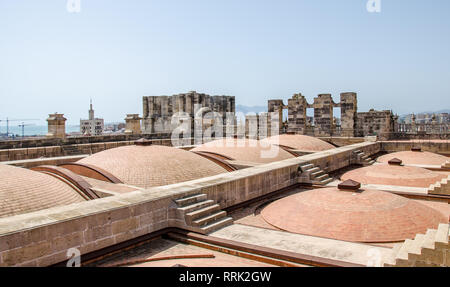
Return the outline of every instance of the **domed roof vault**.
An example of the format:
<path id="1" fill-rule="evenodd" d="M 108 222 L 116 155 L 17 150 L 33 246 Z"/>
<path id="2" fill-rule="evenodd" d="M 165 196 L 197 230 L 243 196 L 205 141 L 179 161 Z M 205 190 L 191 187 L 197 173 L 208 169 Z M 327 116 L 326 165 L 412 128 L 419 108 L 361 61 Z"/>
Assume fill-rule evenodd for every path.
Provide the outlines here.
<path id="1" fill-rule="evenodd" d="M 381 156 L 376 160 L 379 162 L 385 163 L 393 158 L 397 158 L 401 160 L 404 165 L 433 166 L 440 166 L 445 163 L 448 159 L 448 157 L 434 153 L 430 152 L 422 151 L 403 151 L 391 153 Z"/>
<path id="2" fill-rule="evenodd" d="M 330 187 L 302 192 L 283 198 L 271 203 L 262 210 L 261 215 L 266 222 L 279 229 L 294 233 L 354 242 L 398 242 L 413 238 L 419 233 L 425 233 L 428 229 L 435 228 L 441 223 L 448 223 L 448 218 L 438 211 L 419 202 L 387 192 L 366 189 L 352 190 L 340 190 L 335 187 Z"/>
<path id="3" fill-rule="evenodd" d="M 45 209 L 53 207 L 66 205 L 86 201 L 87 199 L 81 195 L 77 189 L 66 181 L 48 174 L 22 168 L 0 164 L 0 217 L 5 217 L 17 215 Z"/>
<path id="4" fill-rule="evenodd" d="M 426 188 L 447 177 L 446 175 L 431 171 L 423 168 L 412 166 L 406 166 L 394 164 L 376 164 L 373 165 L 355 169 L 344 173 L 340 179 L 344 181 L 350 179 L 355 180 L 363 184 L 369 184 L 386 185 L 412 187 Z"/>
<path id="5" fill-rule="evenodd" d="M 97 170 L 105 171 L 115 177 L 122 183 L 142 188 L 147 188 L 172 184 L 215 175 L 227 172 L 227 169 L 215 162 L 202 156 L 189 151 L 172 147 L 155 145 L 130 145 L 107 150 L 100 152 L 80 160 L 76 164 L 92 167 Z"/>

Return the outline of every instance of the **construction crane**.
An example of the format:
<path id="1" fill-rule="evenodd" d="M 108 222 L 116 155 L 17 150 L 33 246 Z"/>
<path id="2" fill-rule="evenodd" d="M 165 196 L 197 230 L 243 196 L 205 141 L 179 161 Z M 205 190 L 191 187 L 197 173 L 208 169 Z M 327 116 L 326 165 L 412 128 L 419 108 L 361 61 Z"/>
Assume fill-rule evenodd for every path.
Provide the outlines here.
<path id="1" fill-rule="evenodd" d="M 4 120 L 0 120 L 0 122 L 6 122 L 6 136 L 9 137 L 9 123 L 12 122 L 22 122 L 22 124 L 26 121 L 35 121 L 40 119 L 11 119 L 7 118 Z"/>
<path id="2" fill-rule="evenodd" d="M 25 126 L 30 126 L 33 124 L 26 124 L 23 122 L 19 125 L 18 126 L 22 128 L 22 138 L 24 138 L 24 130 Z"/>

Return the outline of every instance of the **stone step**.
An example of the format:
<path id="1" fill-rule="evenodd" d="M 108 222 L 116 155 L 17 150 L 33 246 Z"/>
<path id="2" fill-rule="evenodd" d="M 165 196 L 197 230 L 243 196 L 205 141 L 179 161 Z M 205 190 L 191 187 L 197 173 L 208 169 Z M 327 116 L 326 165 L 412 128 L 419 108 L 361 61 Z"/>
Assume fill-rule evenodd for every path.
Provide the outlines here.
<path id="1" fill-rule="evenodd" d="M 412 243 L 413 245 L 413 241 L 410 239 L 406 239 L 405 241 L 399 250 L 396 256 L 396 261 L 399 260 L 408 260 L 408 257 L 409 251 L 411 248 Z"/>
<path id="2" fill-rule="evenodd" d="M 317 181 L 321 181 L 326 179 L 330 177 L 329 176 L 328 174 L 322 174 L 322 175 L 315 177 L 316 182 Z"/>
<path id="3" fill-rule="evenodd" d="M 311 174 L 312 179 L 313 178 L 317 178 L 317 177 L 322 175 L 326 173 L 325 172 L 321 170 L 318 171 Z"/>
<path id="4" fill-rule="evenodd" d="M 178 199 L 175 200 L 175 203 L 180 207 L 184 207 L 191 204 L 196 203 L 207 200 L 207 195 L 205 194 L 197 194 L 193 195 Z"/>
<path id="5" fill-rule="evenodd" d="M 375 160 L 372 160 L 368 163 L 373 164 L 375 163 Z"/>
<path id="6" fill-rule="evenodd" d="M 435 242 L 437 243 L 448 244 L 449 240 L 449 224 L 439 224 L 435 237 Z"/>
<path id="7" fill-rule="evenodd" d="M 328 177 L 328 178 L 321 180 L 322 181 L 317 180 L 313 180 L 312 183 L 316 185 L 320 185 L 322 186 L 327 184 L 333 181 L 333 178 Z"/>
<path id="8" fill-rule="evenodd" d="M 448 180 L 448 178 L 445 178 L 440 181 L 441 190 L 445 193 L 445 192 L 449 192 L 450 190 L 450 186 Z"/>
<path id="9" fill-rule="evenodd" d="M 189 205 L 182 207 L 180 207 L 177 209 L 186 213 L 189 213 L 207 206 L 213 205 L 215 201 L 211 200 L 206 200 L 201 202 L 200 202 Z"/>
<path id="10" fill-rule="evenodd" d="M 216 204 L 208 206 L 207 206 L 203 208 L 192 211 L 188 213 L 186 213 L 185 218 L 187 222 L 193 222 L 193 221 L 203 217 L 205 217 L 219 210 L 220 210 L 220 205 Z"/>
<path id="11" fill-rule="evenodd" d="M 313 167 L 313 168 L 306 170 L 312 174 L 321 170 L 320 169 L 319 167 Z"/>
<path id="12" fill-rule="evenodd" d="M 314 165 L 312 164 L 307 164 L 300 166 L 300 167 L 302 171 L 303 172 L 310 169 L 314 167 Z"/>
<path id="13" fill-rule="evenodd" d="M 369 156 L 367 155 L 365 155 L 361 157 L 363 160 L 370 160 Z"/>
<path id="14" fill-rule="evenodd" d="M 395 266 L 396 262 L 396 257 L 402 245 L 403 244 L 397 244 L 392 248 L 392 252 L 389 257 L 385 259 L 384 266 L 391 267 Z"/>
<path id="15" fill-rule="evenodd" d="M 330 178 L 330 177 L 326 179 L 321 181 L 321 184 L 324 185 L 325 185 L 333 181 L 333 178 Z"/>
<path id="16" fill-rule="evenodd" d="M 394 255 L 394 259 L 395 258 L 401 248 L 401 246 L 404 244 L 396 244 L 392 249 L 392 254 Z"/>
<path id="17" fill-rule="evenodd" d="M 413 241 L 413 245 L 412 243 L 411 248 L 409 251 L 410 254 L 414 254 L 419 255 L 421 254 L 421 251 L 423 244 L 425 236 L 424 234 L 417 234 L 414 240 Z"/>
<path id="18" fill-rule="evenodd" d="M 412 245 L 413 245 L 413 241 L 410 239 L 406 239 L 402 246 L 399 250 L 396 257 L 395 256 L 396 261 L 399 260 L 408 260 L 408 255 Z"/>
<path id="19" fill-rule="evenodd" d="M 430 249 L 434 249 L 435 245 L 435 238 L 437 230 L 433 229 L 428 229 L 425 235 L 425 237 L 423 241 L 422 247 L 425 248 Z"/>
<path id="20" fill-rule="evenodd" d="M 221 211 L 214 213 L 204 217 L 202 217 L 194 221 L 193 222 L 193 226 L 197 226 L 199 227 L 204 226 L 212 222 L 222 218 L 225 217 L 226 217 L 227 213 L 224 211 Z"/>
<path id="21" fill-rule="evenodd" d="M 210 233 L 214 231 L 229 225 L 233 223 L 233 219 L 230 217 L 226 217 L 216 221 L 215 221 L 205 226 L 201 227 L 201 230 L 206 234 Z"/>
<path id="22" fill-rule="evenodd" d="M 441 192 L 441 188 L 434 186 L 436 185 L 431 185 L 428 190 L 428 193 L 439 193 Z"/>
<path id="23" fill-rule="evenodd" d="M 443 165 L 442 163 L 442 167 L 445 168 L 450 168 L 450 161 L 446 161 Z"/>

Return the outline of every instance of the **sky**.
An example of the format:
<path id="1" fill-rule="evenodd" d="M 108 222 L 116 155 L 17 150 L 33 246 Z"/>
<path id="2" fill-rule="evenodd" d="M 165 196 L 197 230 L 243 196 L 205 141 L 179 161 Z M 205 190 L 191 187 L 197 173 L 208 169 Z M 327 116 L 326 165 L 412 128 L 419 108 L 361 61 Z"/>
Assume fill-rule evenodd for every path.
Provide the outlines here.
<path id="1" fill-rule="evenodd" d="M 367 0 L 150 0 L 80 0 L 80 11 L 71 13 L 67 8 L 67 0 L 0 0 L 0 118 L 40 119 L 43 124 L 49 113 L 64 113 L 70 124 L 78 124 L 80 119 L 88 117 L 89 101 L 92 97 L 96 116 L 104 118 L 106 122 L 123 121 L 127 113 L 142 113 L 142 96 L 171 95 L 195 90 L 212 95 L 235 95 L 237 104 L 252 106 L 267 106 L 267 99 L 288 99 L 295 93 L 303 93 L 311 104 L 319 93 L 332 93 L 336 103 L 341 92 L 358 92 L 358 111 L 390 109 L 399 114 L 450 108 L 450 0 L 380 0 L 381 12 L 369 13 L 366 7 Z"/>

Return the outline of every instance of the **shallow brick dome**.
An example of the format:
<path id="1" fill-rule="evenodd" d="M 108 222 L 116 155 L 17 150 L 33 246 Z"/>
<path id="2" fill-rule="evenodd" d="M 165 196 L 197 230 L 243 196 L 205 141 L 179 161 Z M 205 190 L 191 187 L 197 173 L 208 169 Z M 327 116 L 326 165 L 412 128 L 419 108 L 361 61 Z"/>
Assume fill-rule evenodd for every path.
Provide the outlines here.
<path id="1" fill-rule="evenodd" d="M 282 135 L 274 136 L 267 138 L 271 143 L 283 146 L 291 149 L 305 151 L 314 151 L 314 152 L 327 150 L 335 148 L 333 145 L 317 138 L 309 136 L 301 135 L 294 135 L 284 134 Z"/>
<path id="2" fill-rule="evenodd" d="M 441 165 L 445 163 L 450 158 L 438 154 L 429 152 L 407 151 L 403 151 L 401 152 L 397 152 L 384 155 L 378 158 L 377 161 L 382 162 L 387 162 L 391 159 L 396 158 L 402 160 L 403 164 L 430 165 Z"/>
<path id="3" fill-rule="evenodd" d="M 355 242 L 396 242 L 414 238 L 417 233 L 424 233 L 430 228 L 436 228 L 441 223 L 448 223 L 448 218 L 441 213 L 421 203 L 391 193 L 374 190 L 361 190 L 357 192 L 340 190 L 335 187 L 305 191 L 280 199 L 270 204 L 262 210 L 261 215 L 266 222 L 278 228 L 289 232 Z"/>
<path id="4" fill-rule="evenodd" d="M 392 185 L 396 186 L 419 187 L 428 187 L 446 177 L 446 175 L 438 173 L 422 168 L 411 166 L 405 166 L 385 164 L 377 164 L 349 171 L 342 175 L 340 179 L 344 181 L 350 179 L 357 181 L 364 184 Z"/>
<path id="5" fill-rule="evenodd" d="M 279 147 L 268 143 L 262 143 L 261 141 L 249 139 L 238 139 L 231 138 L 227 139 L 221 139 L 206 143 L 193 149 L 194 152 L 204 152 L 217 154 L 229 159 L 262 164 L 284 160 L 295 157 L 293 155 Z"/>
<path id="6" fill-rule="evenodd" d="M 201 156 L 188 151 L 176 148 L 156 145 L 146 146 L 139 146 L 134 145 L 115 148 L 103 151 L 92 155 L 77 162 L 79 163 L 91 165 L 102 169 L 110 173 L 126 184 L 144 188 L 167 185 L 196 179 L 216 175 L 227 171 L 217 164 Z"/>
<path id="7" fill-rule="evenodd" d="M 86 201 L 75 189 L 74 189 L 63 181 L 46 174 L 22 168 L 0 164 L 0 217 L 6 217 L 40 210 L 58 206 L 67 205 L 73 203 Z"/>

